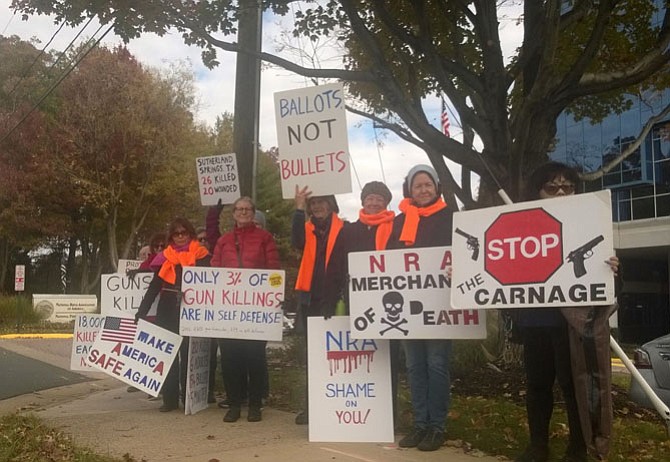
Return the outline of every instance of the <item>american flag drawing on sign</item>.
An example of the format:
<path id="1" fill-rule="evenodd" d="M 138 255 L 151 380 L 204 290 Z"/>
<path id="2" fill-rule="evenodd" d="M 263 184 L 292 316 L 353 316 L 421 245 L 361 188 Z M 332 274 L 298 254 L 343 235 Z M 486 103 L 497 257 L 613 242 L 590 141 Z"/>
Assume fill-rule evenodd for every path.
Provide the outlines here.
<path id="1" fill-rule="evenodd" d="M 133 319 L 129 319 L 113 317 L 106 317 L 100 339 L 103 340 L 122 343 L 133 344 L 137 327 Z"/>
<path id="2" fill-rule="evenodd" d="M 441 120 L 442 130 L 445 136 L 450 137 L 450 134 L 449 130 L 450 126 L 450 123 L 447 111 L 447 107 L 443 96 L 441 96 L 441 105 L 442 103 L 441 110 Z"/>

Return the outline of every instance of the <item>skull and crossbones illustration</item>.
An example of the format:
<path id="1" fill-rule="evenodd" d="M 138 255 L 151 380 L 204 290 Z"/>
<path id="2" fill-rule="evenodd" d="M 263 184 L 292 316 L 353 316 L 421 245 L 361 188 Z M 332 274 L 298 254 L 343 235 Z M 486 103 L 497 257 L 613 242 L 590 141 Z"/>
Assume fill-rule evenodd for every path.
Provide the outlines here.
<path id="1" fill-rule="evenodd" d="M 388 327 L 380 331 L 380 335 L 385 335 L 383 334 L 392 329 L 396 329 L 403 333 L 406 337 L 408 335 L 409 331 L 399 326 L 408 323 L 407 319 L 400 317 L 403 311 L 404 301 L 403 295 L 398 292 L 392 291 L 385 294 L 382 298 L 382 302 L 386 316 L 385 318 L 381 318 L 381 323 L 387 325 Z"/>

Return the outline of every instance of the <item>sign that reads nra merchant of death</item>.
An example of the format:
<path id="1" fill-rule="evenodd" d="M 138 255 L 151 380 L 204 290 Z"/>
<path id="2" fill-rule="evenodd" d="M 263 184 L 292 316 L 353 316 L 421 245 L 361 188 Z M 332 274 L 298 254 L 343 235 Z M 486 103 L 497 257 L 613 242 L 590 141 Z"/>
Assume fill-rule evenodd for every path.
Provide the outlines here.
<path id="1" fill-rule="evenodd" d="M 308 373 L 309 413 L 309 440 L 326 442 L 390 442 L 394 441 L 393 426 L 389 342 L 384 340 L 354 339 L 350 336 L 348 316 L 336 316 L 326 320 L 319 317 L 309 317 Z"/>
<path id="2" fill-rule="evenodd" d="M 610 190 L 455 213 L 452 243 L 453 260 L 452 306 L 460 307 L 497 308 L 520 308 L 554 306 L 608 305 L 614 302 L 614 278 L 610 267 L 605 263 L 614 253 L 613 246 L 610 195 Z"/>
<path id="3" fill-rule="evenodd" d="M 452 265 L 452 253 L 450 247 L 432 247 L 369 252 L 353 252 L 348 255 L 350 278 L 349 290 L 352 338 L 415 339 L 470 339 L 486 337 L 485 313 L 471 309 L 453 309 L 450 305 L 450 282 L 447 276 L 447 268 Z"/>
<path id="4" fill-rule="evenodd" d="M 184 267 L 182 274 L 182 296 L 180 312 L 180 334 L 186 336 L 217 338 L 233 338 L 251 340 L 281 341 L 283 328 L 283 314 L 281 306 L 284 299 L 285 274 L 281 270 L 189 267 Z"/>
<path id="5" fill-rule="evenodd" d="M 236 160 L 236 155 L 233 153 L 204 157 L 196 158 L 196 165 L 201 203 L 204 206 L 216 205 L 220 198 L 223 204 L 232 204 L 240 195 L 239 177 Z"/>
<path id="6" fill-rule="evenodd" d="M 343 86 L 339 84 L 329 84 L 275 93 L 275 109 L 279 155 L 279 163 L 283 198 L 288 199 L 295 197 L 295 188 L 307 186 L 314 196 L 351 192 L 350 162 Z"/>
<path id="7" fill-rule="evenodd" d="M 147 393 L 154 397 L 158 395 L 173 362 L 179 350 L 182 338 L 178 335 L 141 319 L 136 323 L 132 319 L 107 316 L 102 323 L 101 329 L 88 353 L 86 361 L 89 365 Z"/>

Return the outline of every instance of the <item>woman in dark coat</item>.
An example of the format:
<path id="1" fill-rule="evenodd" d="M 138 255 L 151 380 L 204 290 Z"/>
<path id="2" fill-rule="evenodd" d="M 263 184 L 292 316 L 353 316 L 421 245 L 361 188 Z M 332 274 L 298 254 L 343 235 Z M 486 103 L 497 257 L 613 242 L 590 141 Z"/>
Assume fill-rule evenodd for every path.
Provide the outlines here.
<path id="1" fill-rule="evenodd" d="M 170 225 L 168 233 L 168 245 L 162 252 L 158 253 L 150 265 L 156 272 L 150 284 L 137 312 L 136 319 L 145 319 L 155 298 L 159 297 L 155 324 L 174 333 L 179 333 L 179 328 L 181 293 L 181 275 L 183 266 L 209 266 L 209 252 L 197 242 L 195 229 L 189 221 L 183 218 L 176 218 Z M 161 391 L 163 396 L 163 404 L 160 408 L 161 413 L 178 409 L 180 396 L 184 402 L 185 396 L 186 378 L 188 354 L 188 339 L 184 338 L 182 342 L 178 356 L 173 363 L 166 377 Z"/>

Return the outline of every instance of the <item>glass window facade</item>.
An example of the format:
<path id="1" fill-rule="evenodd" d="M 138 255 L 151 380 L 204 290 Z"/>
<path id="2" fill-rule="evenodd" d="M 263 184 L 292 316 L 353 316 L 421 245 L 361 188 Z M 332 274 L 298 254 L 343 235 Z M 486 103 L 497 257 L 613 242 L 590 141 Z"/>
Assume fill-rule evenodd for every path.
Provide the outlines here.
<path id="1" fill-rule="evenodd" d="M 664 121 L 656 124 L 641 145 L 599 179 L 584 185 L 584 191 L 595 191 L 607 188 L 612 191 L 613 221 L 623 221 L 670 216 L 670 117 Z M 564 113 L 558 118 L 555 150 L 550 156 L 554 160 L 581 167 L 586 171 L 594 171 L 614 161 L 634 143 L 647 121 L 670 102 L 670 89 L 660 93 L 651 93 L 640 97 L 630 96 L 631 108 L 620 114 L 612 114 L 596 125 L 587 120 L 575 121 L 571 115 Z"/>

